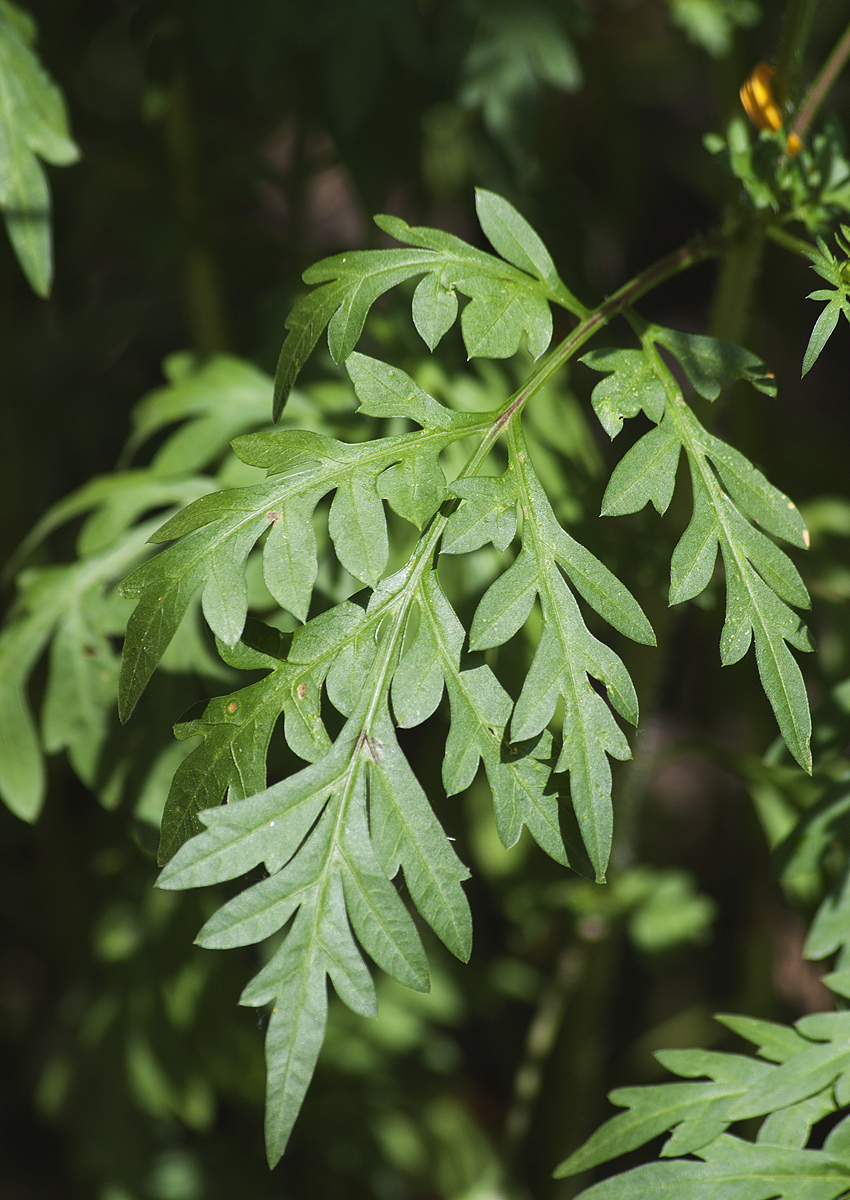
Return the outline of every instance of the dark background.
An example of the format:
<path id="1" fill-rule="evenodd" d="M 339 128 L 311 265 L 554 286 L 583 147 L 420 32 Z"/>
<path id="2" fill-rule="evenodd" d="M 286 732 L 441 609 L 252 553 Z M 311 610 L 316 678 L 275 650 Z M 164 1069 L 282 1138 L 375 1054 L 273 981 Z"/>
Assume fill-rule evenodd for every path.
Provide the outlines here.
<path id="1" fill-rule="evenodd" d="M 643 730 L 659 759 L 647 786 L 635 857 L 658 868 L 683 867 L 718 906 L 713 932 L 703 945 L 654 955 L 638 952 L 617 915 L 563 896 L 561 873 L 534 850 L 502 862 L 479 793 L 439 809 L 471 865 L 476 948 L 467 969 L 432 947 L 436 988 L 425 1001 L 387 986 L 375 1028 L 334 1007 L 326 1052 L 283 1164 L 269 1176 L 262 1155 L 262 1033 L 254 1012 L 235 1007 L 252 956 L 192 950 L 205 900 L 150 893 L 155 864 L 133 837 L 131 812 L 104 812 L 56 760 L 46 814 L 33 829 L 0 812 L 3 864 L 0 885 L 0 1200 L 197 1200 L 230 1196 L 482 1200 L 504 1195 L 568 1198 L 574 1184 L 549 1180 L 552 1168 L 606 1113 L 604 1094 L 612 1085 L 658 1078 L 650 1051 L 663 1045 L 724 1044 L 709 1015 L 723 1008 L 788 1019 L 828 1002 L 813 970 L 801 961 L 806 902 L 792 908 L 771 876 L 768 844 L 737 768 L 769 745 L 775 730 L 751 660 L 721 675 L 716 658 L 720 613 L 691 605 L 675 624 Z M 272 372 L 304 268 L 338 249 L 381 244 L 369 216 L 378 210 L 446 228 L 483 246 L 472 203 L 475 184 L 504 193 L 540 231 L 568 284 L 590 305 L 679 243 L 715 225 L 738 192 L 700 143 L 735 111 L 740 82 L 777 45 L 781 4 L 765 2 L 761 19 L 710 52 L 690 39 L 664 0 L 419 0 L 155 0 L 43 0 L 27 6 L 39 23 L 41 59 L 64 91 L 82 161 L 51 172 L 56 253 L 55 291 L 47 302 L 31 295 L 4 237 L 0 237 L 0 470 L 4 499 L 0 559 L 5 559 L 49 503 L 117 463 L 134 401 L 161 382 L 160 360 L 175 349 L 236 352 Z M 798 502 L 846 493 L 848 331 L 844 323 L 805 382 L 799 368 L 816 309 L 804 296 L 818 284 L 803 262 L 768 244 L 743 338 L 777 373 L 779 399 L 738 391 L 719 416 L 719 429 Z M 825 649 L 819 666 L 807 664 L 816 703 L 850 670 L 842 605 L 848 588 L 839 566 L 847 544 L 825 530 L 803 568 L 815 594 L 813 626 Z M 690 331 L 708 329 L 716 267 L 709 263 L 665 285 L 641 304 L 643 314 Z M 516 1128 L 514 1087 L 532 1022 L 546 1043 L 525 1130 Z M 624 521 L 619 551 L 634 581 L 660 530 L 653 513 Z M 810 78 L 841 31 L 843 5 L 823 0 L 806 60 Z M 830 104 L 846 114 L 849 87 L 839 83 Z M 586 481 L 592 520 L 604 481 Z M 573 386 L 586 399 L 592 378 L 577 368 Z M 403 303 L 389 300 L 382 311 L 403 326 Z M 600 434 L 597 445 L 609 468 L 619 455 Z M 145 1045 L 178 1082 L 157 1078 Z M 320 354 L 307 379 L 328 369 Z"/>

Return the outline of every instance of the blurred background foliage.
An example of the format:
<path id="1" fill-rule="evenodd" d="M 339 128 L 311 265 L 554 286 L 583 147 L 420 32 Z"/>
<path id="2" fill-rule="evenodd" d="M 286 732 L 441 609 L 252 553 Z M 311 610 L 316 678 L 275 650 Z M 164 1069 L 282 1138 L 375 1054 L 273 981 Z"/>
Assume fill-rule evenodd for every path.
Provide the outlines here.
<path id="1" fill-rule="evenodd" d="M 217 955 L 190 944 L 216 898 L 153 891 L 155 832 L 168 777 L 148 771 L 151 745 L 170 746 L 170 725 L 229 677 L 214 657 L 166 672 L 127 744 L 138 757 L 121 786 L 92 799 L 60 755 L 51 759 L 47 810 L 33 828 L 0 809 L 0 1122 L 6 1147 L 0 1170 L 2 1200 L 215 1200 L 319 1195 L 404 1200 L 567 1199 L 578 1184 L 550 1179 L 551 1170 L 605 1114 L 609 1087 L 658 1079 L 654 1048 L 729 1043 L 709 1016 L 718 1009 L 786 1019 L 830 1004 L 814 967 L 803 959 L 805 925 L 846 862 L 846 786 L 850 666 L 846 374 L 850 337 L 842 325 L 804 383 L 799 368 L 816 311 L 803 298 L 814 285 L 805 263 L 768 244 L 749 305 L 732 332 L 765 358 L 779 381 L 779 400 L 735 390 L 717 417 L 727 436 L 805 509 L 813 550 L 800 564 L 814 597 L 819 660 L 806 664 L 816 715 L 817 774 L 806 781 L 770 743 L 775 731 L 751 661 L 721 673 L 714 645 L 720 618 L 713 595 L 666 613 L 666 566 L 684 511 L 597 522 L 603 483 L 617 455 L 586 417 L 591 375 L 581 367 L 528 414 L 538 459 L 558 512 L 636 591 L 656 626 L 666 625 L 666 653 L 617 644 L 639 684 L 643 715 L 634 760 L 617 777 L 618 862 L 613 884 L 602 889 L 567 875 L 524 838 L 510 853 L 500 847 L 483 781 L 437 810 L 472 873 L 475 950 L 464 968 L 429 940 L 434 986 L 424 997 L 381 979 L 379 1020 L 364 1023 L 334 1001 L 326 1050 L 284 1163 L 270 1176 L 262 1154 L 263 1034 L 256 1013 L 235 1006 L 254 951 Z M 540 230 L 570 287 L 591 304 L 666 251 L 717 222 L 738 191 L 701 144 L 705 132 L 725 129 L 744 77 L 776 48 L 782 4 L 765 0 L 241 0 L 30 0 L 42 62 L 65 93 L 80 162 L 51 173 L 57 270 L 50 300 L 32 295 L 5 240 L 0 245 L 0 470 L 5 498 L 0 557 L 5 561 L 48 505 L 118 462 L 137 399 L 162 384 L 166 356 L 172 378 L 224 351 L 272 372 L 302 269 L 327 252 L 382 243 L 368 216 L 383 210 L 481 242 L 472 205 L 474 184 L 504 193 Z M 491 407 L 502 367 L 464 367 L 459 341 L 425 364 L 402 303 L 387 300 L 366 329 L 371 348 L 471 406 Z M 712 301 L 717 267 L 707 264 L 665 285 L 642 302 L 647 317 L 698 333 L 724 324 Z M 352 406 L 328 357 L 318 353 L 305 379 L 304 418 L 346 427 Z M 845 18 L 840 0 L 822 0 L 806 62 L 809 79 L 829 52 Z M 404 743 L 426 788 L 439 798 L 428 724 Z M 801 812 L 823 813 L 814 850 L 794 828 Z M 73 558 L 72 526 L 49 540 L 54 562 Z M 823 959 L 841 944 L 827 931 L 809 953 Z M 833 108 L 847 115 L 850 86 L 834 90 Z M 466 580 L 470 606 L 487 572 Z"/>

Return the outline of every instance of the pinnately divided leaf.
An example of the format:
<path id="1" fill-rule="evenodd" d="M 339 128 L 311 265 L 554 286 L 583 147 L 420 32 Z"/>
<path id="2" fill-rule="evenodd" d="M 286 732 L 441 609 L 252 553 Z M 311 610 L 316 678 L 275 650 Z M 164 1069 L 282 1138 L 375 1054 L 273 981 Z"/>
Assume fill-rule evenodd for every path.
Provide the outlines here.
<path id="1" fill-rule="evenodd" d="M 547 349 L 552 333 L 551 301 L 580 316 L 585 310 L 563 284 L 539 236 L 507 200 L 479 188 L 475 197 L 482 227 L 502 259 L 477 249 L 455 236 L 436 229 L 410 226 L 398 217 L 378 216 L 375 223 L 407 248 L 354 251 L 324 259 L 304 272 L 305 283 L 320 285 L 297 303 L 287 320 L 288 333 L 277 366 L 273 419 L 277 420 L 300 371 L 326 326 L 331 356 L 340 364 L 354 352 L 371 305 L 385 292 L 406 280 L 423 276 L 413 296 L 413 319 L 422 338 L 432 351 L 457 318 L 459 292 L 470 299 L 462 314 L 462 332 L 468 355 L 501 358 L 515 354 L 524 337 L 534 358 Z"/>
<path id="2" fill-rule="evenodd" d="M 409 520 L 424 522 L 438 508 L 446 493 L 437 462 L 438 453 L 449 443 L 489 425 L 486 415 L 453 413 L 424 394 L 405 374 L 358 355 L 349 363 L 353 381 L 368 413 L 377 380 L 386 379 L 381 415 L 393 414 L 434 423 L 421 431 L 352 445 L 322 434 L 290 429 L 236 438 L 234 448 L 243 461 L 266 469 L 271 479 L 266 483 L 212 494 L 191 505 L 157 531 L 155 541 L 180 540 L 142 566 L 124 582 L 122 591 L 139 601 L 128 625 L 119 691 L 119 712 L 126 721 L 197 591 L 202 589 L 204 615 L 215 634 L 229 647 L 237 643 L 248 615 L 244 563 L 256 543 L 265 535 L 263 558 L 265 582 L 273 597 L 300 620 L 305 620 L 318 567 L 312 513 L 321 498 L 335 489 L 328 523 L 340 563 L 356 578 L 374 588 L 383 573 L 389 553 L 382 494 Z M 392 471 L 400 461 L 414 468 L 401 479 Z"/>
<path id="3" fill-rule="evenodd" d="M 198 939 L 203 945 L 220 948 L 246 944 L 268 937 L 297 915 L 278 952 L 243 993 L 243 1004 L 275 1003 L 267 1039 L 267 1151 L 272 1164 L 281 1156 L 305 1092 L 323 1036 L 326 977 L 330 977 L 340 997 L 357 1012 L 374 1016 L 376 1003 L 372 982 L 354 938 L 380 967 L 410 987 L 427 989 L 427 967 L 415 926 L 390 881 L 402 868 L 408 893 L 424 917 L 453 953 L 466 960 L 471 948 L 471 920 L 460 884 L 469 875 L 452 849 L 397 744 L 386 701 L 388 679 L 397 660 L 398 637 L 416 586 L 404 573 L 373 597 L 371 611 L 352 611 L 346 631 L 338 628 L 333 665 L 308 624 L 293 641 L 288 663 L 306 679 L 317 656 L 333 703 L 349 718 L 335 742 L 315 762 L 251 798 L 203 812 L 201 819 L 208 828 L 180 849 L 160 876 L 161 887 L 195 887 L 240 875 L 263 861 L 270 877 L 246 890 L 211 917 Z M 306 686 L 294 688 L 306 700 Z"/>
<path id="4" fill-rule="evenodd" d="M 202 733 L 205 742 L 183 764 L 180 790 L 217 802 L 227 787 L 236 795 L 258 781 L 249 775 L 249 758 L 264 748 L 278 712 L 283 708 L 286 739 L 311 764 L 257 794 L 199 814 L 205 830 L 185 843 L 166 865 L 159 883 L 168 888 L 196 887 L 235 877 L 263 863 L 270 876 L 234 898 L 209 920 L 198 938 L 204 946 L 223 948 L 265 939 L 293 921 L 278 951 L 242 995 L 243 1004 L 274 1004 L 268 1035 L 267 1150 L 272 1163 L 282 1154 L 309 1080 L 323 1035 L 327 976 L 345 1003 L 365 1016 L 374 1013 L 374 989 L 356 943 L 385 971 L 409 986 L 426 987 L 428 974 L 414 925 L 390 882 L 402 869 L 408 894 L 425 920 L 457 957 L 469 957 L 471 918 L 460 884 L 467 877 L 397 743 L 394 724 L 411 728 L 429 717 L 447 687 L 452 716 L 443 778 L 448 794 L 467 788 L 482 760 L 493 791 L 500 834 L 511 845 L 524 825 L 557 860 L 590 870 L 582 850 L 565 848 L 558 802 L 549 784 L 553 763 L 546 719 L 518 745 L 506 743 L 511 700 L 481 658 L 463 653 L 464 634 L 430 564 L 441 526 L 426 532 L 407 566 L 375 588 L 367 608 L 348 602 L 313 619 L 295 633 L 286 653 L 273 634 L 252 623 L 231 655 L 234 665 L 268 668 L 266 679 L 210 704 L 201 722 L 186 727 L 186 734 Z M 649 640 L 652 634 L 634 600 L 556 525 L 541 490 L 531 502 L 542 505 L 560 556 L 587 594 Z M 620 663 L 581 626 L 575 631 L 580 665 L 597 671 L 628 716 L 636 718 L 633 690 Z M 321 687 L 347 722 L 332 744 L 320 716 Z M 593 840 L 577 803 L 579 827 L 597 874 L 604 870 L 605 845 Z M 418 632 L 403 657 L 400 652 L 408 620 L 418 610 Z M 607 710 L 604 730 L 605 746 L 622 735 Z M 186 834 L 184 808 L 172 843 Z"/>
<path id="5" fill-rule="evenodd" d="M 534 660 L 522 688 L 511 722 L 511 739 L 517 743 L 538 737 L 550 723 L 559 699 L 564 705 L 562 744 L 555 770 L 569 772 L 572 801 L 583 839 L 598 879 L 604 879 L 612 836 L 611 775 L 607 755 L 622 759 L 630 757 L 630 748 L 609 707 L 589 682 L 591 676 L 605 685 L 610 703 L 623 718 L 637 724 L 637 699 L 630 678 L 618 656 L 589 633 L 565 575 L 585 600 L 616 628 L 635 640 L 654 645 L 653 631 L 635 600 L 611 573 L 562 529 L 534 472 L 520 428 L 512 424 L 508 436 L 510 459 L 508 479 L 499 485 L 506 505 L 511 494 L 523 512 L 523 548 L 514 563 L 488 590 L 475 613 L 470 638 L 471 648 L 481 650 L 500 645 L 513 636 L 526 621 L 536 596 L 540 600 L 544 625 Z"/>
<path id="6" fill-rule="evenodd" d="M 660 1194 L 671 1200 L 771 1200 L 835 1200 L 846 1195 L 850 1182 L 850 1159 L 816 1150 L 790 1150 L 782 1147 L 755 1145 L 729 1135 L 724 1135 L 698 1153 L 700 1161 L 681 1160 L 650 1164 L 605 1181 L 579 1193 L 587 1200 L 647 1200 Z"/>
<path id="7" fill-rule="evenodd" d="M 617 1090 L 610 1099 L 628 1110 L 610 1119 L 555 1172 L 560 1177 L 577 1174 L 630 1151 L 668 1130 L 673 1132 L 661 1150 L 661 1157 L 672 1161 L 652 1163 L 612 1177 L 583 1191 L 581 1196 L 617 1200 L 665 1194 L 682 1198 L 719 1196 L 795 1200 L 800 1196 L 836 1200 L 850 1188 L 850 1168 L 845 1121 L 834 1127 L 821 1150 L 806 1149 L 813 1125 L 846 1104 L 850 1095 L 850 1012 L 816 1013 L 798 1020 L 793 1027 L 733 1015 L 717 1018 L 758 1047 L 759 1058 L 707 1051 L 665 1051 L 656 1056 L 666 1068 L 692 1081 Z M 764 1117 L 755 1144 L 725 1133 L 732 1122 L 751 1117 Z M 846 990 L 846 981 L 836 974 L 825 980 L 837 989 Z M 696 1154 L 701 1162 L 682 1158 Z"/>
<path id="8" fill-rule="evenodd" d="M 337 255 L 310 268 L 304 279 L 316 289 L 292 310 L 275 386 L 274 417 L 325 327 L 332 357 L 348 371 L 362 414 L 391 424 L 386 436 L 345 442 L 323 423 L 238 436 L 232 446 L 244 470 L 266 470 L 265 480 L 201 495 L 154 533 L 155 551 L 122 585 L 137 605 L 128 624 L 118 698 L 126 720 L 196 596 L 227 668 L 254 674 L 176 726 L 179 739 L 198 738 L 174 774 L 163 818 L 160 885 L 168 890 L 206 886 L 253 873 L 251 881 L 207 920 L 197 941 L 218 950 L 275 939 L 275 950 L 241 995 L 243 1005 L 269 1006 L 266 1147 L 272 1165 L 284 1152 L 325 1036 L 328 979 L 343 1002 L 362 1016 L 376 1015 L 376 993 L 365 957 L 408 987 L 428 989 L 428 969 L 412 908 L 460 960 L 471 954 L 471 918 L 462 884 L 468 876 L 404 752 L 397 731 L 418 729 L 443 707 L 447 730 L 441 780 L 447 797 L 469 789 L 482 767 L 492 793 L 498 836 L 510 848 L 525 827 L 552 859 L 598 881 L 604 880 L 612 844 L 612 759 L 631 757 L 621 722 L 638 723 L 638 696 L 623 661 L 598 635 L 588 608 L 627 639 L 654 646 L 654 631 L 629 590 L 561 525 L 537 471 L 550 486 L 545 441 L 534 442 L 535 467 L 522 429 L 523 410 L 573 348 L 585 344 L 596 320 L 566 291 L 539 236 L 505 200 L 483 190 L 476 196 L 481 227 L 499 258 L 439 231 L 377 218 L 403 248 Z M 603 375 L 592 404 L 611 437 L 640 412 L 652 425 L 617 465 L 602 501 L 606 516 L 669 507 L 683 450 L 693 486 L 693 516 L 672 555 L 670 602 L 685 602 L 708 587 L 721 554 L 728 588 L 721 661 L 736 663 L 754 642 L 760 675 L 786 741 L 802 765 L 810 766 L 808 709 L 801 675 L 788 647 L 808 649 L 807 633 L 792 609 L 809 604 L 803 581 L 774 538 L 806 546 L 807 534 L 795 506 L 739 453 L 705 430 L 685 402 L 676 371 L 709 401 L 728 383 L 744 378 L 769 395 L 775 388 L 760 359 L 728 343 L 645 324 L 630 314 L 640 348 L 592 351 L 583 362 Z M 850 1075 L 843 1024 L 810 1022 L 764 1040 L 762 1058 L 678 1051 L 661 1059 L 687 1082 L 615 1094 L 628 1107 L 564 1165 L 564 1172 L 584 1170 L 671 1129 L 665 1157 L 700 1156 L 622 1175 L 623 1195 L 641 1195 L 656 1176 L 677 1195 L 724 1193 L 747 1146 L 725 1132 L 737 1120 L 767 1115 L 754 1155 L 781 1195 L 791 1154 L 802 1150 L 810 1127 L 838 1104 Z M 413 323 L 432 349 L 459 315 L 468 356 L 508 357 L 524 346 L 537 358 L 550 345 L 553 302 L 584 321 L 519 390 L 489 411 L 459 412 L 427 394 L 409 374 L 355 351 L 371 305 L 390 287 L 414 279 Z M 221 442 L 233 414 L 227 401 L 206 406 L 194 379 L 169 398 L 197 422 L 199 467 Z M 259 382 L 232 362 L 217 362 L 217 388 L 258 404 Z M 281 781 L 268 784 L 266 761 L 280 716 L 288 752 L 300 760 Z M 454 596 L 448 555 L 473 554 L 481 590 Z M 497 654 L 530 620 L 540 633 L 514 688 L 505 662 L 521 660 L 526 642 Z M 260 592 L 285 610 L 279 631 L 255 617 Z M 838 1153 L 827 1150 L 802 1168 L 830 1181 Z M 168 404 L 146 411 L 145 437 L 169 420 Z M 480 594 L 468 634 L 458 614 Z M 52 706 L 55 739 L 62 731 L 58 703 Z M 319 562 L 329 538 L 337 562 Z M 166 478 L 171 466 L 158 455 L 153 468 Z"/>
<path id="9" fill-rule="evenodd" d="M 178 728 L 179 735 L 203 737 L 175 775 L 163 825 L 161 886 L 195 887 L 237 877 L 263 863 L 270 876 L 248 888 L 207 921 L 200 944 L 220 948 L 254 942 L 287 930 L 277 953 L 242 995 L 243 1004 L 274 1004 L 268 1035 L 267 1143 L 270 1162 L 281 1157 L 324 1035 L 327 977 L 346 1004 L 366 1016 L 374 1011 L 374 989 L 357 945 L 388 973 L 410 986 L 426 987 L 427 971 L 415 928 L 392 883 L 400 868 L 412 903 L 449 949 L 464 960 L 470 953 L 471 922 L 461 883 L 467 876 L 397 742 L 395 728 L 415 728 L 433 714 L 446 692 L 451 715 L 442 778 L 449 796 L 468 788 L 482 763 L 493 794 L 498 831 L 505 845 L 514 845 L 524 825 L 551 857 L 592 877 L 604 877 L 611 839 L 610 772 L 606 755 L 628 757 L 629 746 L 608 705 L 588 682 L 598 678 L 616 710 L 630 722 L 638 720 L 635 691 L 620 659 L 587 630 L 571 586 L 616 629 L 650 644 L 654 633 L 636 602 L 608 569 L 561 528 L 530 462 L 517 417 L 508 431 L 510 470 L 500 478 L 461 475 L 449 489 L 415 466 L 462 436 L 491 437 L 500 413 L 463 416 L 440 406 L 403 373 L 354 353 L 347 364 L 364 413 L 409 419 L 422 431 L 350 446 L 309 432 L 263 433 L 236 441 L 241 458 L 270 472 L 268 484 L 221 493 L 189 507 L 156 535 L 183 537 L 125 585 L 155 606 L 184 604 L 193 589 L 204 585 L 204 611 L 231 666 L 265 671 L 264 678 L 209 703 L 201 717 Z M 319 497 L 336 488 L 328 522 L 339 559 L 372 590 L 369 602 L 345 601 L 309 620 L 290 637 L 248 620 L 241 563 L 271 515 L 287 529 L 279 544 L 265 541 L 265 579 L 271 591 L 303 589 L 296 615 L 306 615 L 316 562 L 304 566 L 312 535 L 310 516 Z M 446 552 L 463 553 L 491 542 L 507 550 L 520 512 L 524 550 L 479 605 L 468 650 L 463 627 L 442 589 L 433 560 L 444 536 Z M 479 651 L 502 642 L 524 622 L 536 595 L 544 610 L 545 635 L 516 706 Z M 382 496 L 423 530 L 404 568 L 385 579 Z M 308 765 L 267 788 L 262 764 L 278 714 L 283 712 L 285 740 Z M 130 669 L 161 629 L 156 620 L 128 633 Z M 334 740 L 322 716 L 323 695 L 346 721 Z M 547 729 L 560 695 L 567 713 L 559 747 Z M 555 781 L 569 771 L 571 806 Z M 335 519 L 336 504 L 350 506 Z"/>
<path id="10" fill-rule="evenodd" d="M 636 512 L 650 501 L 661 514 L 670 506 L 681 450 L 685 450 L 693 488 L 693 517 L 672 554 L 670 604 L 680 603 L 701 594 L 712 578 L 720 550 L 726 577 L 727 607 L 720 648 L 724 666 L 739 661 L 754 642 L 761 681 L 790 752 L 806 770 L 811 770 L 811 720 L 802 674 L 787 646 L 805 651 L 813 648 L 807 629 L 790 606 L 809 608 L 809 597 L 797 569 L 772 538 L 780 538 L 805 549 L 809 538 L 798 509 L 739 452 L 707 432 L 687 405 L 677 382 L 658 351 L 659 344 L 674 355 L 696 390 L 709 399 L 717 397 L 721 383 L 744 377 L 768 395 L 775 390 L 760 360 L 739 348 L 711 339 L 646 325 L 632 316 L 631 321 L 641 337 L 643 350 L 604 351 L 583 356 L 587 366 L 609 373 L 594 392 L 593 403 L 611 437 L 619 431 L 623 417 L 634 415 L 641 406 L 655 425 L 634 444 L 614 470 L 603 499 L 602 512 L 608 516 Z"/>

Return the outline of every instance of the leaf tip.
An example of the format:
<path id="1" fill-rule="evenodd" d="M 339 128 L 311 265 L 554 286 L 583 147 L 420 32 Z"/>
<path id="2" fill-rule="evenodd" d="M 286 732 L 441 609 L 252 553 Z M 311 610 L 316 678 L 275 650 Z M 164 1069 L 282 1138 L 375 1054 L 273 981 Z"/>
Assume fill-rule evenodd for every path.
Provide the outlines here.
<path id="1" fill-rule="evenodd" d="M 137 700 L 133 695 L 123 695 L 119 692 L 118 703 L 118 714 L 121 725 L 126 725 L 134 712 Z"/>
<path id="2" fill-rule="evenodd" d="M 497 198 L 493 192 L 482 187 L 474 187 L 476 208 L 481 203 L 493 198 Z"/>
<path id="3" fill-rule="evenodd" d="M 278 1165 L 282 1158 L 285 1148 L 285 1144 L 281 1146 L 274 1145 L 267 1142 L 266 1149 L 266 1156 L 269 1169 L 272 1170 Z"/>
<path id="4" fill-rule="evenodd" d="M 173 867 L 173 859 L 170 859 L 162 869 L 154 882 L 154 886 L 161 890 L 179 890 L 177 885 L 173 881 L 176 872 Z M 200 944 L 196 937 L 195 944 Z"/>
<path id="5" fill-rule="evenodd" d="M 286 377 L 280 375 L 276 375 L 274 383 L 273 401 L 272 408 L 272 419 L 273 423 L 277 423 L 280 419 L 287 400 L 291 391 L 291 385 Z"/>

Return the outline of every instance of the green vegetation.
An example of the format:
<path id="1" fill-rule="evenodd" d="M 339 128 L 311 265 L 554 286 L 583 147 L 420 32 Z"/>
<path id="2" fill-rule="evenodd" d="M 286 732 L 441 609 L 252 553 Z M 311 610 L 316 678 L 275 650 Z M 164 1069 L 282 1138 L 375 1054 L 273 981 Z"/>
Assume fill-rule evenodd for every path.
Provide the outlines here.
<path id="1" fill-rule="evenodd" d="M 393 5 L 335 0 L 319 12 L 262 0 L 234 12 L 221 0 L 41 11 L 0 0 L 0 201 L 7 227 L 0 365 L 13 412 L 8 458 L 10 608 L 0 634 L 0 785 L 8 946 L 0 950 L 0 1039 L 10 1067 L 0 1098 L 17 1146 L 2 1187 L 25 1200 L 60 1194 L 109 1200 L 192 1200 L 315 1194 L 461 1200 L 588 1197 L 840 1200 L 850 1195 L 850 644 L 844 374 L 850 269 L 850 169 L 840 120 L 850 39 L 834 3 L 640 2 L 627 10 L 567 1 Z M 48 179 L 39 161 L 76 170 L 57 173 L 55 294 Z M 747 123 L 736 92 L 758 61 L 772 59 L 747 100 Z M 807 295 L 810 267 L 830 286 Z"/>

